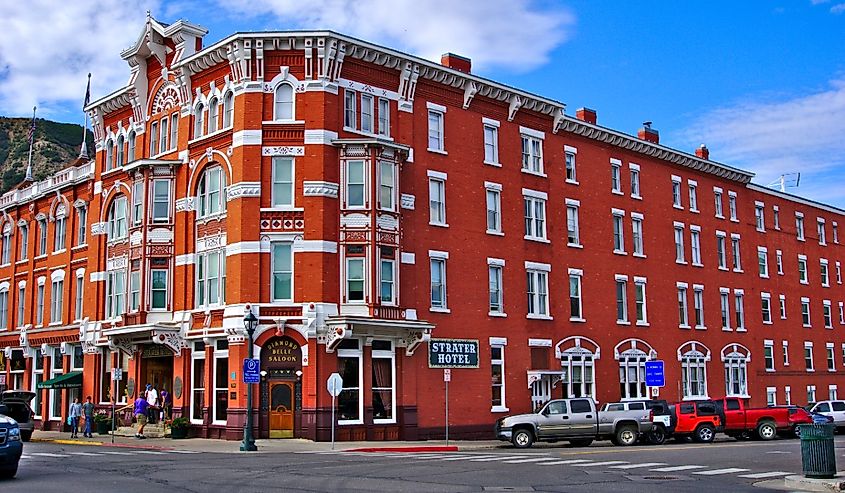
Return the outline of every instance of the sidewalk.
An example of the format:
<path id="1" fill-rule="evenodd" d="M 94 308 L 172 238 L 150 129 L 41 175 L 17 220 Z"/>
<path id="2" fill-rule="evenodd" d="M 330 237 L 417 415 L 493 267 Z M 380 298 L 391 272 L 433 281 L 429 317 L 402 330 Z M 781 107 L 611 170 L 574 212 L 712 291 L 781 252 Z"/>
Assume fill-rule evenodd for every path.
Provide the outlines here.
<path id="1" fill-rule="evenodd" d="M 69 439 L 69 433 L 36 430 L 30 441 L 74 445 L 127 447 L 170 450 L 183 450 L 216 453 L 231 453 L 240 452 L 241 441 L 231 441 L 199 438 L 175 440 L 168 438 L 138 440 L 131 437 L 114 436 L 114 444 L 110 435 L 95 435 L 92 439 L 87 438 Z M 444 441 L 395 441 L 391 442 L 379 441 L 377 442 L 335 442 L 335 451 L 405 451 L 409 452 L 428 451 L 467 451 L 488 449 L 509 446 L 500 441 L 451 441 L 446 449 Z M 259 439 L 255 441 L 259 452 L 268 453 L 277 453 L 331 451 L 331 442 L 315 442 L 303 439 Z"/>

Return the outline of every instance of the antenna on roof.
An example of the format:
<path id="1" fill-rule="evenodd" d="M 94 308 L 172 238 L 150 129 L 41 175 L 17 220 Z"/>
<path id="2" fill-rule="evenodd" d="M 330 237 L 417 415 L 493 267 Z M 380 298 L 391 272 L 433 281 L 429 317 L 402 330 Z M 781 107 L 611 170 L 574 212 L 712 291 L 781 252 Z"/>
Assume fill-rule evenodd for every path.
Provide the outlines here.
<path id="1" fill-rule="evenodd" d="M 799 171 L 799 173 L 791 173 L 783 174 L 776 180 L 772 182 L 767 186 L 770 188 L 776 188 L 785 193 L 787 188 L 797 188 L 800 184 L 800 179 L 801 175 Z"/>

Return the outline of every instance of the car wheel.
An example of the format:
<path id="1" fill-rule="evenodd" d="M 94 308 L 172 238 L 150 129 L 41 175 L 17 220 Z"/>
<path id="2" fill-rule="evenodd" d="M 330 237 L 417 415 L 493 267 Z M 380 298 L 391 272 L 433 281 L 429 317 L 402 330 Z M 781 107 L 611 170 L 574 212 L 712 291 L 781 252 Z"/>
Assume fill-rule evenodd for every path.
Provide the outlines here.
<path id="1" fill-rule="evenodd" d="M 530 430 L 523 428 L 514 431 L 512 438 L 512 443 L 515 448 L 529 448 L 533 444 L 534 438 L 532 433 Z"/>
<path id="2" fill-rule="evenodd" d="M 586 438 L 582 439 L 573 439 L 568 442 L 574 447 L 586 447 L 590 445 L 593 441 L 593 439 L 589 438 Z"/>
<path id="3" fill-rule="evenodd" d="M 636 427 L 628 425 L 622 425 L 617 431 L 615 435 L 615 439 L 614 444 L 624 446 L 629 446 L 633 445 L 637 442 L 638 436 L 638 432 Z"/>
<path id="4" fill-rule="evenodd" d="M 650 444 L 655 445 L 662 445 L 666 440 L 666 434 L 665 430 L 662 426 L 658 426 L 651 431 L 647 435 L 647 439 Z"/>
<path id="5" fill-rule="evenodd" d="M 769 421 L 764 421 L 757 426 L 756 432 L 757 436 L 762 440 L 766 441 L 771 440 L 775 438 L 777 434 L 777 430 L 775 424 Z"/>
<path id="6" fill-rule="evenodd" d="M 21 433 L 21 437 L 22 441 L 27 442 L 31 441 L 32 431 L 22 431 Z"/>
<path id="7" fill-rule="evenodd" d="M 701 443 L 710 443 L 714 441 L 715 435 L 715 429 L 712 425 L 706 424 L 701 424 L 696 430 L 693 437 L 694 441 Z"/>
<path id="8" fill-rule="evenodd" d="M 794 425 L 793 428 L 792 433 L 794 437 L 799 438 L 800 438 L 801 433 L 800 429 L 801 429 L 800 425 Z"/>
<path id="9" fill-rule="evenodd" d="M 0 478 L 5 479 L 10 479 L 14 478 L 17 472 L 18 466 L 16 463 L 15 465 L 10 468 L 0 470 Z"/>

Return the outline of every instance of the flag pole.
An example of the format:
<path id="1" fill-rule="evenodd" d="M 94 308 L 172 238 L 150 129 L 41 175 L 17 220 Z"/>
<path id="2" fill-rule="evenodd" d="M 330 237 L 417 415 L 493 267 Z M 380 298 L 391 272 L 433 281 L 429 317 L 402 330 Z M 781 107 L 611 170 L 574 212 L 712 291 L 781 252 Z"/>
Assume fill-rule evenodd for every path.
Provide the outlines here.
<path id="1" fill-rule="evenodd" d="M 31 125 L 29 132 L 29 146 L 28 163 L 25 180 L 28 181 L 33 181 L 32 168 L 32 158 L 33 148 L 35 129 L 35 118 L 37 106 L 33 106 L 33 117 Z"/>
<path id="2" fill-rule="evenodd" d="M 84 120 L 83 133 L 83 139 L 79 156 L 80 159 L 88 159 L 89 157 L 87 147 L 88 114 L 85 110 L 90 101 L 90 91 L 91 73 L 88 73 L 88 79 L 86 93 L 83 105 Z"/>

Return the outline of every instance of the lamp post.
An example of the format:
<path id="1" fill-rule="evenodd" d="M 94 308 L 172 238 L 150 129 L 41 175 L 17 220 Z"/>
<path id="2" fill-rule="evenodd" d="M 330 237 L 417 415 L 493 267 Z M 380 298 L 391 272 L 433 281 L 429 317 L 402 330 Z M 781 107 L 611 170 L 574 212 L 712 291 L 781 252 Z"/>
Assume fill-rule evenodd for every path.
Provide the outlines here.
<path id="1" fill-rule="evenodd" d="M 243 441 L 240 447 L 240 451 L 257 451 L 252 431 L 253 423 L 252 402 L 253 398 L 252 383 L 247 383 L 247 402 L 246 417 L 243 436 Z M 258 322 L 257 318 L 248 306 L 247 313 L 244 318 L 244 324 L 248 337 L 248 357 L 250 360 L 254 358 L 253 349 L 253 338 Z"/>

